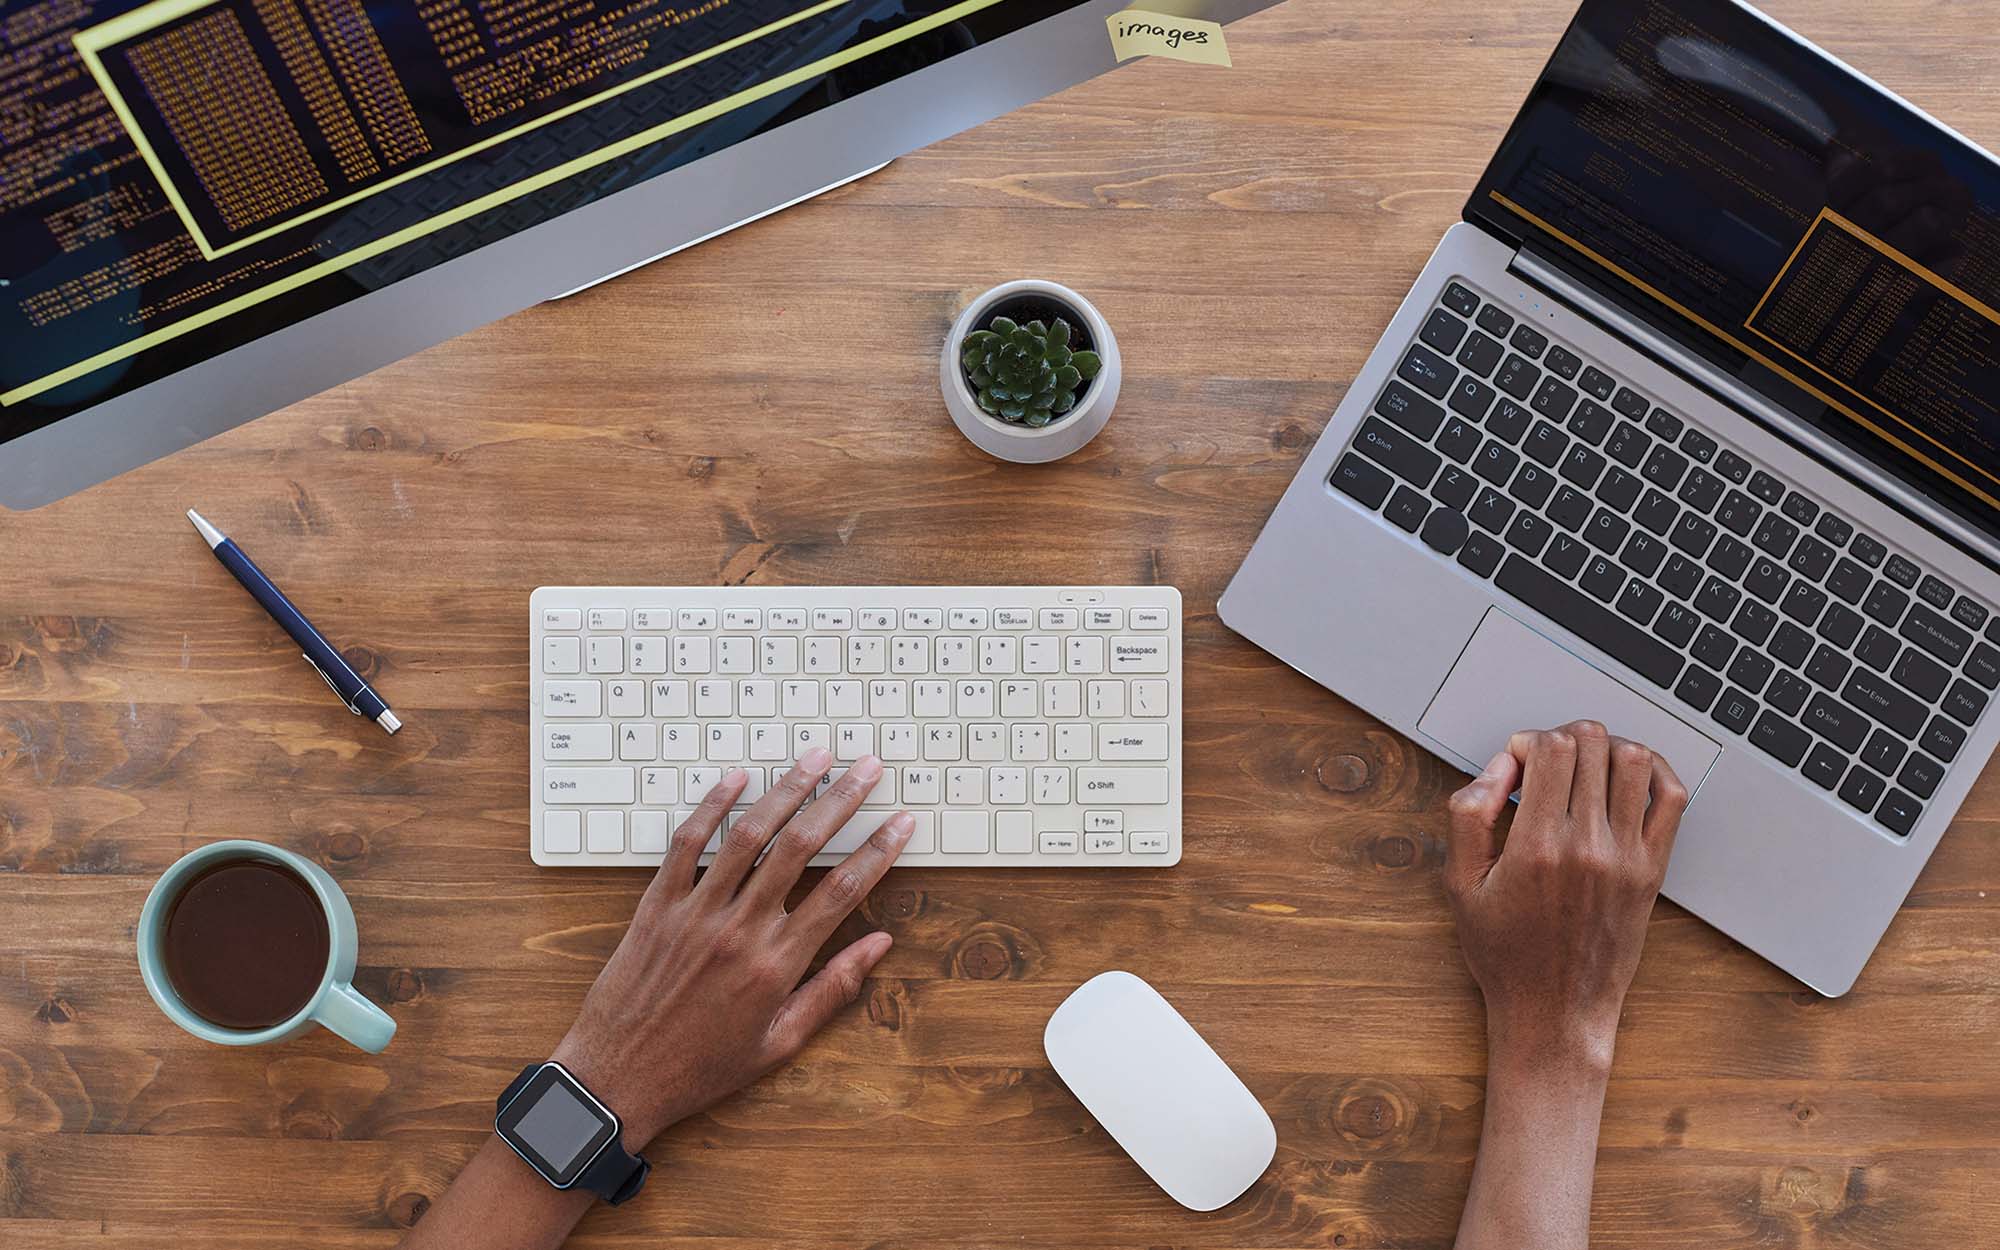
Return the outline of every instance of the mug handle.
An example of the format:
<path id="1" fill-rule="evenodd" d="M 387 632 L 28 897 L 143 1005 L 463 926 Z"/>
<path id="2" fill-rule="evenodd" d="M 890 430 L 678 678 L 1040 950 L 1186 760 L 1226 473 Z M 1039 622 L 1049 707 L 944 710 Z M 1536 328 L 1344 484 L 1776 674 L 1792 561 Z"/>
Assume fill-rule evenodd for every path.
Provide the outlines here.
<path id="1" fill-rule="evenodd" d="M 369 1053 L 378 1053 L 386 1048 L 397 1029 L 397 1021 L 347 983 L 336 983 L 330 986 L 313 1013 L 313 1018 L 346 1041 Z"/>

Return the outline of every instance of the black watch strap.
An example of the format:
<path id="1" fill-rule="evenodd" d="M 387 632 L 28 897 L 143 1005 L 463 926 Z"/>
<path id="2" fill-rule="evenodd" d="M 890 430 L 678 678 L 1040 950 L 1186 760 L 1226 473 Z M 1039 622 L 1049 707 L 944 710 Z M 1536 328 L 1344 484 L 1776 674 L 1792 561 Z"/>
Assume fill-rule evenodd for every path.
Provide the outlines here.
<path id="1" fill-rule="evenodd" d="M 642 1156 L 625 1151 L 621 1140 L 614 1136 L 571 1185 L 595 1194 L 612 1206 L 621 1205 L 639 1192 L 650 1172 L 650 1163 Z M 497 1107 L 503 1108 L 522 1092 L 533 1078 L 546 1065 L 534 1063 L 525 1067 L 497 1100 Z"/>

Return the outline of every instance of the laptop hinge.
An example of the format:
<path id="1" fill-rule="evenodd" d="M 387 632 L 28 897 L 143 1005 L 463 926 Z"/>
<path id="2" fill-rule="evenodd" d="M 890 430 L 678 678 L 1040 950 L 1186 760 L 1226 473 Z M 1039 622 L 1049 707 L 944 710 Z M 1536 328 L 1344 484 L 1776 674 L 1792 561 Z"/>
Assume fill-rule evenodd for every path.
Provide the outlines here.
<path id="1" fill-rule="evenodd" d="M 1988 565 L 2000 569 L 2000 542 L 1835 440 L 1823 436 L 1789 412 L 1567 275 L 1556 264 L 1524 247 L 1517 250 L 1508 271 L 1542 289 L 1806 453 L 1845 476 Z"/>

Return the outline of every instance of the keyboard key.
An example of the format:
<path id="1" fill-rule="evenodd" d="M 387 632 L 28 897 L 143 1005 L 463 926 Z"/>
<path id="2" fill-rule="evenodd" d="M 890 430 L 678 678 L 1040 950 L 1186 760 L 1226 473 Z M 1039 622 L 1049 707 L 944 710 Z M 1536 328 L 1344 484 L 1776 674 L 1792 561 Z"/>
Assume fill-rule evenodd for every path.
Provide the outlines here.
<path id="1" fill-rule="evenodd" d="M 1469 318 L 1475 314 L 1481 304 L 1479 298 L 1467 288 L 1455 281 L 1447 285 L 1441 297 L 1443 303 L 1461 316 Z"/>
<path id="2" fill-rule="evenodd" d="M 1564 485 L 1558 490 L 1554 499 L 1547 506 L 1548 516 L 1559 525 L 1573 532 L 1580 532 L 1590 517 L 1593 507 L 1590 497 L 1570 486 Z"/>
<path id="3" fill-rule="evenodd" d="M 1788 766 L 1796 768 L 1813 742 L 1809 733 L 1767 709 L 1759 716 L 1749 736 L 1753 743 Z"/>
<path id="4" fill-rule="evenodd" d="M 1530 407 L 1539 414 L 1557 421 L 1564 420 L 1578 397 L 1577 392 L 1555 378 L 1545 378 L 1530 402 Z"/>
<path id="5" fill-rule="evenodd" d="M 1866 567 L 1875 568 L 1880 566 L 1887 553 L 1887 549 L 1880 541 L 1869 535 L 1858 534 L 1851 540 L 1850 553 Z"/>
<path id="6" fill-rule="evenodd" d="M 1983 642 L 1974 645 L 1964 664 L 1964 673 L 1982 688 L 1991 691 L 2000 685 L 2000 651 Z"/>
<path id="7" fill-rule="evenodd" d="M 1911 753 L 1897 777 L 1900 784 L 1922 799 L 1931 797 L 1944 774 L 1944 766 L 1926 755 Z"/>
<path id="8" fill-rule="evenodd" d="M 1621 554 L 1621 562 L 1642 576 L 1650 577 L 1655 574 L 1669 550 L 1663 542 L 1643 531 L 1632 535 Z"/>
<path id="9" fill-rule="evenodd" d="M 1652 441 L 1641 432 L 1637 426 L 1627 422 L 1620 422 L 1611 432 L 1605 444 L 1606 454 L 1629 469 L 1636 469 L 1643 462 Z"/>
<path id="10" fill-rule="evenodd" d="M 1941 704 L 1942 710 L 1949 716 L 1965 725 L 1970 726 L 1975 722 L 1986 704 L 1989 696 L 1984 691 L 1962 679 L 1955 683 L 1946 694 Z"/>
<path id="11" fill-rule="evenodd" d="M 1746 494 L 1740 491 L 1732 490 L 1725 495 L 1713 517 L 1722 527 L 1738 537 L 1748 537 L 1762 513 L 1762 509 Z"/>
<path id="12" fill-rule="evenodd" d="M 1504 533 L 1508 545 L 1530 556 L 1538 556 L 1554 534 L 1554 528 L 1549 522 L 1532 512 L 1521 511 Z"/>
<path id="13" fill-rule="evenodd" d="M 1722 682 L 1719 677 L 1703 668 L 1690 665 L 1674 692 L 1676 697 L 1698 710 L 1707 710 L 1722 689 Z"/>
<path id="14" fill-rule="evenodd" d="M 1799 533 L 1797 526 L 1775 513 L 1764 513 L 1752 539 L 1753 545 L 1777 559 L 1783 559 L 1790 551 Z"/>
<path id="15" fill-rule="evenodd" d="M 1668 442 L 1677 442 L 1684 429 L 1684 423 L 1675 415 L 1662 407 L 1655 407 L 1647 418 L 1647 427 L 1655 436 Z"/>
<path id="16" fill-rule="evenodd" d="M 1634 512 L 1634 519 L 1638 524 L 1656 535 L 1664 537 L 1672 527 L 1679 515 L 1680 507 L 1659 489 L 1648 489 Z"/>
<path id="17" fill-rule="evenodd" d="M 1447 355 L 1454 351 L 1469 329 L 1465 322 L 1444 309 L 1433 309 L 1419 333 L 1419 338 L 1426 344 Z"/>
<path id="18" fill-rule="evenodd" d="M 1482 577 L 1490 577 L 1499 565 L 1505 553 L 1505 548 L 1499 539 L 1475 531 L 1459 549 L 1457 563 Z"/>
<path id="19" fill-rule="evenodd" d="M 1780 671 L 1775 674 L 1765 692 L 1766 699 L 1770 705 L 1789 716 L 1796 716 L 1812 693 L 1812 687 L 1803 677 L 1789 671 Z"/>
<path id="20" fill-rule="evenodd" d="M 1853 645 L 1864 624 L 1862 618 L 1850 608 L 1840 604 L 1832 604 L 1821 617 L 1815 632 L 1836 646 L 1844 649 Z"/>
<path id="21" fill-rule="evenodd" d="M 1781 509 L 1785 515 L 1802 526 L 1810 525 L 1818 515 L 1819 508 L 1816 502 L 1796 491 L 1791 491 L 1782 502 Z"/>
<path id="22" fill-rule="evenodd" d="M 1856 765 L 1849 772 L 1838 793 L 1842 800 L 1865 813 L 1871 812 L 1885 790 L 1886 784 L 1883 779 L 1861 765 Z"/>
<path id="23" fill-rule="evenodd" d="M 1503 363 L 1495 380 L 1496 388 L 1518 401 L 1527 401 L 1537 386 L 1541 371 L 1520 355 L 1509 355 Z"/>
<path id="24" fill-rule="evenodd" d="M 1390 475 L 1357 453 L 1351 451 L 1344 454 L 1329 478 L 1330 485 L 1361 502 L 1370 509 L 1379 508 L 1395 484 Z"/>
<path id="25" fill-rule="evenodd" d="M 1450 393 L 1458 372 L 1450 363 L 1421 345 L 1412 344 L 1398 370 L 1398 375 L 1415 387 L 1436 399 L 1442 400 Z"/>
<path id="26" fill-rule="evenodd" d="M 1784 497 L 1785 489 L 1781 481 L 1767 472 L 1760 470 L 1752 474 L 1749 484 L 1750 493 L 1767 505 L 1777 505 Z"/>
<path id="27" fill-rule="evenodd" d="M 1915 798 L 1901 790 L 1892 788 L 1887 793 L 1876 810 L 1876 819 L 1892 832 L 1900 836 L 1907 836 L 1921 815 L 1922 806 Z"/>
<path id="28" fill-rule="evenodd" d="M 1848 766 L 1847 756 L 1825 743 L 1819 743 L 1812 748 L 1801 770 L 1806 777 L 1824 789 L 1831 790 L 1839 783 Z"/>
<path id="29" fill-rule="evenodd" d="M 1509 555 L 1501 568 L 1495 585 L 1661 687 L 1670 684 L 1684 663 L 1678 653 L 1579 591 L 1558 580 L 1521 555 Z"/>
<path id="30" fill-rule="evenodd" d="M 1921 647 L 1951 666 L 1956 666 L 1964 657 L 1971 643 L 1971 634 L 1953 622 L 1918 603 L 1911 607 L 1898 632 L 1904 639 Z"/>
<path id="31" fill-rule="evenodd" d="M 1724 630 L 1713 624 L 1705 624 L 1690 651 L 1696 660 L 1710 668 L 1720 671 L 1726 667 L 1738 645 L 1736 639 Z"/>
<path id="32" fill-rule="evenodd" d="M 1548 421 L 1538 421 L 1530 431 L 1522 446 L 1523 453 L 1546 468 L 1553 468 L 1563 457 L 1569 443 L 1569 438 Z"/>
<path id="33" fill-rule="evenodd" d="M 1477 426 L 1459 416 L 1447 420 L 1435 441 L 1435 446 L 1453 460 L 1462 464 L 1468 462 L 1475 454 L 1481 442 L 1482 436 Z"/>
<path id="34" fill-rule="evenodd" d="M 1494 389 L 1477 378 L 1467 375 L 1453 387 L 1448 404 L 1452 410 L 1475 421 L 1483 419 L 1496 397 Z"/>
<path id="35" fill-rule="evenodd" d="M 1719 452 L 1715 462 L 1715 466 L 1717 473 L 1733 484 L 1741 485 L 1747 481 L 1752 467 L 1749 461 L 1732 450 L 1724 449 Z"/>
<path id="36" fill-rule="evenodd" d="M 1699 564 L 1682 554 L 1675 553 L 1670 556 L 1658 575 L 1658 581 L 1664 590 L 1679 599 L 1691 600 L 1705 576 Z"/>
<path id="37" fill-rule="evenodd" d="M 1566 379 L 1574 379 L 1582 364 L 1581 358 L 1559 345 L 1551 348 L 1544 363 L 1553 372 Z"/>
<path id="38" fill-rule="evenodd" d="M 1595 556 L 1586 562 L 1579 583 L 1586 592 L 1603 602 L 1608 603 L 1614 599 L 1624 584 L 1625 573 L 1619 566 L 1604 556 Z"/>
<path id="39" fill-rule="evenodd" d="M 1749 729 L 1759 710 L 1758 703 L 1743 690 L 1732 687 L 1724 692 L 1714 703 L 1711 715 L 1714 721 L 1733 732 L 1744 733 Z"/>
<path id="40" fill-rule="evenodd" d="M 1826 581 L 1827 589 L 1837 598 L 1850 605 L 1860 603 L 1873 581 L 1872 577 L 1864 567 L 1852 559 L 1843 556 L 1834 564 Z"/>
<path id="41" fill-rule="evenodd" d="M 1717 449 L 1715 440 L 1701 431 L 1689 428 L 1680 440 L 1680 448 L 1694 460 L 1699 463 L 1706 464 L 1715 456 Z"/>
<path id="42" fill-rule="evenodd" d="M 1563 459 L 1559 472 L 1561 476 L 1584 490 L 1592 489 L 1607 466 L 1605 458 L 1579 441 L 1571 447 Z"/>
<path id="43" fill-rule="evenodd" d="M 1601 480 L 1597 488 L 1598 497 L 1608 505 L 1620 512 L 1629 511 L 1640 496 L 1643 488 L 1639 479 L 1621 469 L 1613 467 L 1609 470 Z"/>
<path id="44" fill-rule="evenodd" d="M 1740 649 L 1726 671 L 1726 675 L 1732 683 L 1752 695 L 1759 693 L 1771 677 L 1775 667 L 1774 662 L 1768 657 L 1748 646 Z"/>
<path id="45" fill-rule="evenodd" d="M 1769 647 L 1772 655 L 1782 664 L 1795 669 L 1803 667 L 1814 645 L 1812 635 L 1790 622 L 1781 622 L 1773 635 Z"/>
<path id="46" fill-rule="evenodd" d="M 1869 726 L 1865 718 L 1853 708 L 1824 693 L 1813 695 L 1802 718 L 1806 726 L 1850 754 L 1859 750 L 1868 734 Z"/>
<path id="47" fill-rule="evenodd" d="M 1456 359 L 1461 366 L 1483 378 L 1490 375 L 1506 351 L 1501 343 L 1476 330 L 1457 354 Z"/>
<path id="48" fill-rule="evenodd" d="M 1497 485 L 1503 485 L 1507 483 L 1519 461 L 1518 454 L 1496 441 L 1489 440 L 1474 459 L 1471 467 L 1478 476 Z"/>
<path id="49" fill-rule="evenodd" d="M 542 773 L 540 796 L 545 805 L 631 805 L 635 800 L 636 775 L 631 767 L 565 767 L 545 766 Z"/>
<path id="50" fill-rule="evenodd" d="M 1863 605 L 1864 613 L 1885 626 L 1895 626 L 1911 600 L 1888 581 L 1878 581 L 1873 584 Z"/>
<path id="51" fill-rule="evenodd" d="M 1890 674 L 1891 680 L 1926 703 L 1935 702 L 1943 693 L 1950 680 L 1950 673 L 1914 648 L 1905 649 Z"/>
<path id="52" fill-rule="evenodd" d="M 1602 442 L 1612 429 L 1616 419 L 1610 411 L 1592 401 L 1586 400 L 1576 408 L 1569 421 L 1569 429 L 1576 438 L 1593 446 Z"/>
<path id="53" fill-rule="evenodd" d="M 1483 528 L 1493 533 L 1503 532 L 1516 510 L 1516 505 L 1511 499 L 1490 487 L 1484 487 L 1471 511 L 1471 520 Z"/>
<path id="54" fill-rule="evenodd" d="M 1928 715 L 1926 704 L 1914 698 L 1878 674 L 1864 667 L 1853 670 L 1842 690 L 1842 697 L 1847 703 L 1864 711 L 1904 738 L 1914 738 L 1920 731 Z"/>
<path id="55" fill-rule="evenodd" d="M 1514 318 L 1496 304 L 1486 304 L 1478 314 L 1476 320 L 1481 329 L 1499 339 L 1505 339 L 1514 326 Z"/>
<path id="56" fill-rule="evenodd" d="M 1799 540 L 1788 561 L 1788 565 L 1803 578 L 1816 583 L 1822 579 L 1831 567 L 1834 559 L 1834 551 L 1816 537 L 1806 536 Z"/>
<path id="57" fill-rule="evenodd" d="M 1399 381 L 1391 381 L 1376 403 L 1375 411 L 1418 438 L 1427 441 L 1434 436 L 1445 415 L 1442 407 Z"/>
<path id="58" fill-rule="evenodd" d="M 1682 514 L 1669 537 L 1670 544 L 1697 559 L 1701 558 L 1715 538 L 1718 529 L 1712 523 L 1690 512 Z"/>
<path id="59" fill-rule="evenodd" d="M 1533 421 L 1532 413 L 1526 408 L 1508 399 L 1500 399 L 1488 414 L 1485 426 L 1491 435 L 1509 445 L 1517 444 Z"/>
<path id="60" fill-rule="evenodd" d="M 1616 604 L 1616 611 L 1641 625 L 1649 624 L 1664 602 L 1664 596 L 1660 591 L 1638 578 L 1633 578 L 1627 583 Z"/>
<path id="61" fill-rule="evenodd" d="M 1644 419 L 1649 407 L 1648 401 L 1641 395 L 1629 387 L 1622 387 L 1615 394 L 1610 401 L 1613 408 L 1623 415 L 1636 421 Z"/>
<path id="62" fill-rule="evenodd" d="M 1467 470 L 1454 465 L 1446 465 L 1431 486 L 1431 494 L 1440 503 L 1449 508 L 1464 511 L 1479 488 L 1478 480 Z"/>
<path id="63" fill-rule="evenodd" d="M 1663 443 L 1654 447 L 1640 471 L 1643 478 L 1664 491 L 1673 491 L 1679 484 L 1688 467 L 1688 460 Z"/>
<path id="64" fill-rule="evenodd" d="M 1522 465 L 1508 489 L 1515 498 L 1531 507 L 1540 507 L 1545 504 L 1556 486 L 1557 480 L 1553 474 L 1533 463 Z"/>
<path id="65" fill-rule="evenodd" d="M 1364 421 L 1354 440 L 1354 448 L 1412 484 L 1420 488 L 1428 485 L 1442 463 L 1438 455 L 1403 432 L 1374 417 Z"/>
<path id="66" fill-rule="evenodd" d="M 1917 583 L 1922 571 L 1915 563 L 1900 555 L 1890 555 L 1884 570 L 1886 576 L 1905 589 L 1913 589 Z"/>
<path id="67" fill-rule="evenodd" d="M 1705 615 L 1717 621 L 1728 621 L 1734 612 L 1743 595 L 1739 589 L 1715 575 L 1710 575 L 1694 599 L 1694 606 Z"/>
<path id="68" fill-rule="evenodd" d="M 1730 536 L 1722 535 L 1709 552 L 1708 559 L 1710 566 L 1724 578 L 1732 581 L 1741 578 L 1752 562 L 1755 555 L 1749 547 Z"/>
<path id="69" fill-rule="evenodd" d="M 1684 647 L 1703 623 L 1697 613 L 1685 604 L 1669 602 L 1653 625 L 1653 632 L 1673 647 Z"/>
<path id="70" fill-rule="evenodd" d="M 1594 366 L 1585 367 L 1577 383 L 1581 388 L 1600 400 L 1610 400 L 1616 388 L 1615 380 Z"/>
<path id="71" fill-rule="evenodd" d="M 1465 516 L 1460 512 L 1441 507 L 1432 511 L 1424 523 L 1420 535 L 1423 542 L 1433 550 L 1446 555 L 1454 554 L 1470 534 L 1470 526 Z"/>
<path id="72" fill-rule="evenodd" d="M 1925 575 L 1917 590 L 1918 597 L 1935 608 L 1942 610 L 1948 608 L 1955 596 L 1951 587 L 1941 579 L 1933 575 Z"/>
<path id="73" fill-rule="evenodd" d="M 1966 596 L 1961 595 L 1951 605 L 1950 614 L 1953 619 L 1971 630 L 1978 631 L 1986 622 L 1990 613 L 1985 606 Z"/>
<path id="74" fill-rule="evenodd" d="M 1730 628 L 1740 637 L 1756 645 L 1762 645 L 1770 636 L 1778 621 L 1777 614 L 1768 607 L 1754 600 L 1745 600 L 1738 609 Z"/>
<path id="75" fill-rule="evenodd" d="M 1625 541 L 1631 529 L 1630 523 L 1610 510 L 1600 507 L 1596 511 L 1583 531 L 1583 536 L 1591 545 L 1608 554 L 1617 552 Z"/>
<path id="76" fill-rule="evenodd" d="M 1853 527 L 1851 523 L 1835 514 L 1829 512 L 1823 514 L 1815 525 L 1814 532 L 1836 549 L 1844 547 L 1853 535 Z"/>
<path id="77" fill-rule="evenodd" d="M 1548 346 L 1548 338 L 1524 322 L 1516 327 L 1510 339 L 1513 346 L 1530 358 L 1537 358 Z"/>
<path id="78" fill-rule="evenodd" d="M 1873 770 L 1884 775 L 1893 775 L 1908 752 L 1907 745 L 1894 735 L 1884 729 L 1875 729 L 1861 752 L 1861 760 Z"/>
<path id="79" fill-rule="evenodd" d="M 1076 771 L 1076 796 L 1078 802 L 1093 804 L 1113 804 L 1126 807 L 1165 804 L 1169 802 L 1169 772 L 1163 768 L 1134 768 L 1082 767 Z"/>
<path id="80" fill-rule="evenodd" d="M 1725 487 L 1720 479 L 1700 468 L 1693 468 L 1688 474 L 1677 494 L 1678 498 L 1690 508 L 1704 515 L 1710 512 L 1722 496 Z"/>
<path id="81" fill-rule="evenodd" d="M 1565 579 L 1572 578 L 1579 572 L 1591 553 L 1582 541 L 1559 531 L 1544 554 L 1543 563 L 1558 576 Z"/>
<path id="82" fill-rule="evenodd" d="M 1822 645 L 1815 649 L 1804 670 L 1807 677 L 1829 690 L 1839 689 L 1852 667 L 1847 657 L 1829 647 Z"/>

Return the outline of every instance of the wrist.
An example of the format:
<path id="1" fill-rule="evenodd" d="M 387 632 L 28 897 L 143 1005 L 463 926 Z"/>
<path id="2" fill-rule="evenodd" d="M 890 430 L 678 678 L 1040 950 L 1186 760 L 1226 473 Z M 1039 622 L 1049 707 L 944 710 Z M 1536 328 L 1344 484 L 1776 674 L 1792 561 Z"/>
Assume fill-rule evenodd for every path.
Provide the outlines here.
<path id="1" fill-rule="evenodd" d="M 645 1087 L 634 1077 L 645 1078 L 653 1074 L 638 1073 L 571 1033 L 564 1038 L 550 1058 L 561 1065 L 620 1120 L 622 1145 L 628 1152 L 637 1153 L 679 1117 L 667 1107 L 655 1080 Z"/>
<path id="2" fill-rule="evenodd" d="M 1535 1013 L 1511 1012 L 1488 1008 L 1489 1080 L 1519 1078 L 1542 1084 L 1553 1082 L 1602 1086 L 1608 1080 L 1613 1060 L 1618 1016 L 1617 1009 L 1593 1013 L 1563 1013 L 1550 1017 Z"/>

